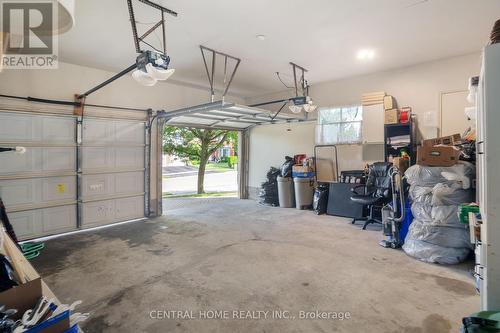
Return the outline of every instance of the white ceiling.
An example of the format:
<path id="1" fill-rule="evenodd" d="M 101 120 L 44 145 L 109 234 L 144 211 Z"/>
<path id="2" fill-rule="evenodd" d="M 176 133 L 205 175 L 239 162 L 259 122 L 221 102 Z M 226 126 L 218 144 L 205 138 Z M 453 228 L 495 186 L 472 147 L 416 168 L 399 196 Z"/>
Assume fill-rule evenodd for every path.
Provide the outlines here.
<path id="1" fill-rule="evenodd" d="M 178 17 L 167 16 L 167 45 L 172 67 L 176 69 L 173 80 L 207 86 L 207 80 L 198 45 L 204 45 L 241 58 L 242 62 L 230 91 L 243 96 L 252 96 L 285 89 L 273 73 L 280 71 L 287 83 L 292 83 L 291 69 L 288 64 L 290 60 L 310 70 L 306 77 L 311 84 L 319 82 L 395 68 L 437 59 L 479 51 L 487 42 L 494 21 L 499 18 L 500 1 L 494 0 L 259 0 L 152 0 L 180 13 Z M 77 0 L 76 5 L 76 25 L 68 32 L 60 36 L 59 45 L 60 60 L 67 62 L 114 71 L 122 70 L 134 62 L 136 56 L 130 26 L 126 0 Z M 157 12 L 135 0 L 136 20 L 141 22 L 139 34 L 147 30 L 159 17 Z M 360 48 L 373 48 L 377 53 L 372 62 L 362 62 L 355 57 Z M 158 37 L 152 35 L 148 40 L 159 46 Z M 267 35 L 263 41 L 256 38 L 257 33 Z"/>

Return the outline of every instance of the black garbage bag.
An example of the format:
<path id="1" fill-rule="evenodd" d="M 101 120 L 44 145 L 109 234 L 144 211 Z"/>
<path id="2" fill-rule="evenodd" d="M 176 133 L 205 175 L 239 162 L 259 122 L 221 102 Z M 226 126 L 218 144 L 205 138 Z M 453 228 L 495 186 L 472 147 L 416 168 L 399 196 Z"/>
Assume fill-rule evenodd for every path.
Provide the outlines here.
<path id="1" fill-rule="evenodd" d="M 279 206 L 279 204 L 277 178 L 280 174 L 280 170 L 276 168 L 271 167 L 267 174 L 267 181 L 262 183 L 261 188 L 259 192 L 260 203 L 263 204 L 273 206 Z"/>
<path id="2" fill-rule="evenodd" d="M 313 199 L 313 211 L 318 215 L 325 214 L 327 210 L 328 198 L 329 190 L 328 185 L 324 184 L 321 184 L 315 189 Z"/>
<path id="3" fill-rule="evenodd" d="M 287 156 L 285 156 L 285 162 L 281 167 L 281 177 L 283 177 L 287 178 L 292 177 L 292 168 L 294 164 L 294 161 L 293 157 Z"/>

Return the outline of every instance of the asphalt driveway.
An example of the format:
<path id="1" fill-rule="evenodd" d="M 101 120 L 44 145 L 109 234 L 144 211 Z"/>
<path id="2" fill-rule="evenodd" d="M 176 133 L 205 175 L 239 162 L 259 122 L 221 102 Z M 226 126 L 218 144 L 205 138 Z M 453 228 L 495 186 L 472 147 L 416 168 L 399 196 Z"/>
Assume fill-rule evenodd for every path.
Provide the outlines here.
<path id="1" fill-rule="evenodd" d="M 190 194 L 196 194 L 197 190 L 197 178 L 198 170 L 196 167 L 188 166 L 168 166 L 163 168 L 163 192 L 165 193 L 177 195 Z M 207 170 L 205 173 L 205 179 L 204 183 L 205 187 L 205 192 L 234 192 L 238 190 L 237 179 L 237 171 L 228 169 L 229 170 Z"/>

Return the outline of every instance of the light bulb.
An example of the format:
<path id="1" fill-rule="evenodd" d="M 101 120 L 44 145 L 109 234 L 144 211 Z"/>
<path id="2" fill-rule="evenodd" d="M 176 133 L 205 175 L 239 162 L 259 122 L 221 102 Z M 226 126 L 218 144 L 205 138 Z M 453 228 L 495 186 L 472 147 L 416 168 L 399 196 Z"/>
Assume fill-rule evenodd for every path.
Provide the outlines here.
<path id="1" fill-rule="evenodd" d="M 132 73 L 132 77 L 140 84 L 144 86 L 153 86 L 156 84 L 157 80 L 153 77 L 151 77 L 148 73 L 144 72 L 141 70 L 136 70 Z"/>
<path id="2" fill-rule="evenodd" d="M 149 62 L 146 66 L 146 71 L 149 76 L 157 80 L 167 80 L 175 71 L 175 69 L 167 69 L 167 70 L 160 68 L 155 67 L 150 63 Z"/>
<path id="3" fill-rule="evenodd" d="M 317 109 L 317 106 L 312 103 L 312 101 L 311 101 L 307 104 L 305 104 L 303 105 L 304 111 L 308 113 L 313 112 Z"/>
<path id="4" fill-rule="evenodd" d="M 301 112 L 302 108 L 301 106 L 291 105 L 290 104 L 289 109 L 291 112 L 296 114 Z"/>

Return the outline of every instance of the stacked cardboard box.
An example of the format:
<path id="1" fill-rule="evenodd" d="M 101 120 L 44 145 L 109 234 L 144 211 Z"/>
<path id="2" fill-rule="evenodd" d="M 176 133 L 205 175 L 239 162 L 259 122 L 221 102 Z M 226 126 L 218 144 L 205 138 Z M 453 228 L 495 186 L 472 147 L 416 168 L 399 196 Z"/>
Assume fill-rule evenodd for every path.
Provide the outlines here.
<path id="1" fill-rule="evenodd" d="M 370 93 L 364 93 L 362 96 L 362 105 L 365 106 L 369 106 L 379 104 L 383 104 L 384 102 L 384 98 L 387 94 L 384 92 L 374 92 Z"/>
<path id="2" fill-rule="evenodd" d="M 399 110 L 397 109 L 392 109 L 388 110 L 385 110 L 384 123 L 387 124 L 395 124 L 399 123 Z"/>
<path id="3" fill-rule="evenodd" d="M 459 149 L 454 146 L 461 142 L 461 138 L 460 134 L 454 134 L 454 135 L 424 140 L 421 146 L 417 148 L 417 164 L 428 166 L 443 166 L 447 167 L 455 165 L 458 161 L 461 153 Z"/>

